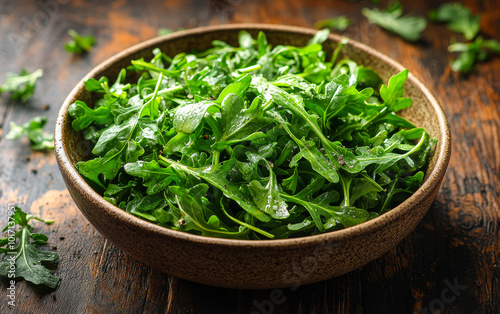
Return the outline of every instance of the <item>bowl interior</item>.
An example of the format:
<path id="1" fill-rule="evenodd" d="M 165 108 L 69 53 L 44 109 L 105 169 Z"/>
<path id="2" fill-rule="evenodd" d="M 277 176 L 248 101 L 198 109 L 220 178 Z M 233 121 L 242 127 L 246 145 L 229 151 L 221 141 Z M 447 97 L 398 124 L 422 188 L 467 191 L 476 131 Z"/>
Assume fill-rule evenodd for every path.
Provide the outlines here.
<path id="1" fill-rule="evenodd" d="M 132 60 L 143 58 L 147 60 L 153 57 L 152 49 L 159 48 L 171 57 L 181 52 L 189 52 L 194 49 L 205 50 L 212 47 L 212 41 L 216 39 L 224 41 L 234 46 L 238 46 L 238 34 L 240 30 L 246 30 L 255 38 L 261 30 L 265 32 L 268 42 L 272 45 L 289 45 L 304 46 L 317 31 L 298 27 L 265 25 L 261 24 L 234 24 L 183 31 L 150 40 L 121 52 L 99 65 L 78 83 L 66 100 L 61 109 L 58 124 L 61 124 L 60 131 L 56 127 L 56 154 L 58 140 L 61 140 L 64 152 L 61 158 L 68 158 L 72 166 L 80 161 L 92 158 L 90 143 L 84 140 L 82 132 L 74 131 L 66 108 L 76 100 L 81 100 L 91 106 L 98 96 L 93 95 L 84 88 L 83 82 L 91 77 L 97 79 L 105 75 L 113 82 L 122 68 L 126 68 Z M 417 126 L 425 128 L 431 136 L 438 140 L 426 171 L 423 186 L 439 184 L 448 162 L 450 138 L 446 118 L 436 100 L 423 84 L 410 73 L 405 84 L 405 95 L 413 99 L 413 106 L 399 113 Z M 386 56 L 362 44 L 350 40 L 342 49 L 339 58 L 349 58 L 378 72 L 385 83 L 393 75 L 403 70 L 403 66 Z M 331 34 L 329 38 L 323 45 L 327 55 L 331 55 L 342 37 Z M 389 215 L 395 215 L 400 205 L 382 216 Z M 410 198 L 423 197 L 419 193 L 420 189 Z M 376 223 L 378 218 L 362 224 Z M 73 166 L 70 171 L 77 173 Z M 333 233 L 343 232 L 340 230 Z M 356 228 L 355 226 L 346 229 Z M 177 232 L 171 230 L 167 232 Z"/>

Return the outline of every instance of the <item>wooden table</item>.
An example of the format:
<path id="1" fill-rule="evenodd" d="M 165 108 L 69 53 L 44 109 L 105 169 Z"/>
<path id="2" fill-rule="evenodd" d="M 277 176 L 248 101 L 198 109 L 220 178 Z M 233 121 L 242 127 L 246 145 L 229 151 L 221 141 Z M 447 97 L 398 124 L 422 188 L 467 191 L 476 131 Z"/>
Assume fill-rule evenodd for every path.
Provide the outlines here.
<path id="1" fill-rule="evenodd" d="M 376 6 L 370 1 L 276 0 L 223 0 L 147 1 L 117 0 L 113 1 L 23 0 L 0 0 L 0 83 L 8 72 L 18 72 L 24 67 L 31 71 L 41 67 L 45 74 L 38 84 L 34 98 L 25 104 L 9 100 L 8 95 L 0 95 L 0 157 L 0 223 L 5 226 L 8 202 L 13 202 L 30 212 L 57 222 L 49 226 L 34 221 L 35 230 L 50 235 L 47 249 L 56 251 L 61 257 L 54 273 L 62 279 L 57 289 L 52 291 L 17 280 L 16 307 L 8 307 L 6 296 L 7 280 L 1 280 L 0 313 L 285 313 L 338 313 L 357 312 L 396 313 L 433 312 L 466 313 L 500 313 L 500 57 L 480 64 L 474 74 L 463 76 L 451 71 L 448 64 L 452 57 L 446 48 L 454 35 L 443 26 L 430 23 L 419 43 L 410 44 L 368 23 L 359 11 L 366 6 Z M 312 27 L 317 20 L 342 14 L 348 16 L 354 24 L 343 33 L 386 54 L 403 64 L 427 85 L 441 103 L 450 122 L 453 139 L 453 154 L 441 191 L 429 212 L 413 233 L 381 258 L 357 270 L 334 279 L 301 287 L 294 291 L 282 289 L 284 295 L 271 305 L 270 298 L 271 290 L 245 291 L 214 288 L 178 279 L 145 266 L 117 249 L 97 232 L 79 212 L 66 190 L 56 165 L 53 152 L 33 152 L 26 141 L 9 141 L 4 138 L 8 130 L 8 121 L 23 122 L 37 115 L 50 116 L 49 131 L 53 131 L 55 118 L 61 104 L 73 86 L 94 66 L 125 48 L 155 36 L 160 27 L 175 29 L 225 23 L 254 22 L 275 23 Z M 500 5 L 494 0 L 472 1 L 463 1 L 474 12 L 483 14 L 481 25 L 484 36 L 500 40 Z M 68 28 L 96 35 L 98 44 L 90 53 L 81 57 L 69 55 L 63 48 Z M 404 1 L 406 11 L 420 16 L 438 6 L 440 1 Z"/>

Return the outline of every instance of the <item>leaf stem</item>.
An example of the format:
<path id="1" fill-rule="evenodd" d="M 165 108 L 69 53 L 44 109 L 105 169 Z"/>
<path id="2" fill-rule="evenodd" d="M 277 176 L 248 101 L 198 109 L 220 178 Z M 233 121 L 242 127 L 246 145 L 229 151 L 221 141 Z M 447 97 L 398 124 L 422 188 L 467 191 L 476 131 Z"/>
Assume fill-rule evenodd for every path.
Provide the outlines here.
<path id="1" fill-rule="evenodd" d="M 212 164 L 215 165 L 217 165 L 219 163 L 220 151 L 216 150 L 214 150 L 213 155 L 213 160 Z"/>

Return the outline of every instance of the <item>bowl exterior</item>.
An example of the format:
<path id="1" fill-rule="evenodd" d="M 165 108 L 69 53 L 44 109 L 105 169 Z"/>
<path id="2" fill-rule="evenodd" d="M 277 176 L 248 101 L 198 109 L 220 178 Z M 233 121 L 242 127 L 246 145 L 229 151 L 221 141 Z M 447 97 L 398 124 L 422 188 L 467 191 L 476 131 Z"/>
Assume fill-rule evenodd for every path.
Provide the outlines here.
<path id="1" fill-rule="evenodd" d="M 74 164 L 90 157 L 91 146 L 84 141 L 81 134 L 73 130 L 67 111 L 68 106 L 77 99 L 92 102 L 92 97 L 84 88 L 83 82 L 90 77 L 98 78 L 104 75 L 113 78 L 134 59 L 151 57 L 153 48 L 158 47 L 170 55 L 196 48 L 209 49 L 212 40 L 217 39 L 236 44 L 239 30 L 246 30 L 255 36 L 260 29 L 265 32 L 271 44 L 304 45 L 315 34 L 314 30 L 295 27 L 254 24 L 236 24 L 209 27 L 180 32 L 154 39 L 128 49 L 103 63 L 90 72 L 74 89 L 63 104 L 58 117 L 55 134 L 56 158 L 67 188 L 81 212 L 99 232 L 120 249 L 141 262 L 178 277 L 196 282 L 219 287 L 251 289 L 288 287 L 316 282 L 337 276 L 358 268 L 379 257 L 393 247 L 412 231 L 428 210 L 437 194 L 449 160 L 450 152 L 450 138 L 448 125 L 441 109 L 432 95 L 414 76 L 410 75 L 406 85 L 406 93 L 415 100 L 413 107 L 402 113 L 415 124 L 426 128 L 438 141 L 425 177 L 424 185 L 405 202 L 388 213 L 360 225 L 325 234 L 294 239 L 255 241 L 210 238 L 188 234 L 160 227 L 133 216 L 107 202 L 93 190 L 76 171 Z M 344 56 L 371 67 L 380 72 L 385 82 L 391 75 L 403 70 L 402 66 L 385 56 L 361 44 L 351 41 L 343 50 Z M 341 38 L 331 34 L 329 39 L 324 45 L 327 51 L 332 51 Z"/>

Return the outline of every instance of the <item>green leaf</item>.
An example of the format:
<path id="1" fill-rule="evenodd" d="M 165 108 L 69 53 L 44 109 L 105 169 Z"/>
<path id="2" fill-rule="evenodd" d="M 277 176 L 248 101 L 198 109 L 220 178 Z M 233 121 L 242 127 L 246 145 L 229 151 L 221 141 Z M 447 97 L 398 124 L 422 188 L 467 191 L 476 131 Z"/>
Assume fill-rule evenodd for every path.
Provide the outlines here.
<path id="1" fill-rule="evenodd" d="M 330 33 L 329 29 L 323 29 L 321 30 L 316 32 L 316 33 L 309 41 L 307 45 L 321 44 L 327 40 Z"/>
<path id="2" fill-rule="evenodd" d="M 339 179 L 337 171 L 341 165 L 333 159 L 328 158 L 326 154 L 321 152 L 319 148 L 316 146 L 315 142 L 310 140 L 305 142 L 299 139 L 293 134 L 286 121 L 278 114 L 273 112 L 268 113 L 274 118 L 277 123 L 283 127 L 300 149 L 300 152 L 291 159 L 289 167 L 295 167 L 300 159 L 304 158 L 308 160 L 314 170 L 331 182 L 338 182 Z M 335 145 L 332 142 L 331 145 Z"/>
<path id="3" fill-rule="evenodd" d="M 274 238 L 274 235 L 259 228 L 255 227 L 255 226 L 237 219 L 230 215 L 229 215 L 224 206 L 221 198 L 221 208 L 224 213 L 229 219 L 238 224 L 255 232 L 265 236 L 268 238 Z"/>
<path id="4" fill-rule="evenodd" d="M 265 187 L 259 181 L 255 180 L 252 181 L 248 184 L 250 193 L 253 197 L 255 203 L 259 208 L 262 211 L 268 214 L 275 219 L 285 219 L 290 215 L 287 209 L 287 204 L 280 198 L 279 191 L 276 176 L 272 170 L 273 169 L 269 169 L 270 173 L 269 179 Z"/>
<path id="5" fill-rule="evenodd" d="M 263 117 L 263 111 L 261 106 L 261 102 L 259 98 L 255 98 L 251 105 L 248 109 L 245 108 L 243 98 L 242 98 L 236 94 L 229 94 L 222 100 L 222 108 L 220 122 L 222 133 L 219 140 L 211 147 L 215 150 L 221 150 L 226 148 L 229 146 L 245 141 L 250 141 L 262 138 L 266 135 L 259 131 L 269 120 Z"/>
<path id="6" fill-rule="evenodd" d="M 473 42 L 469 43 L 454 43 L 449 46 L 448 49 L 451 52 L 459 52 L 460 54 L 456 59 L 452 60 L 450 65 L 452 70 L 463 73 L 469 73 L 475 69 L 475 63 L 483 61 L 487 59 L 493 54 L 500 54 L 500 43 L 497 41 L 492 39 L 490 40 L 485 40 L 481 37 L 477 37 Z"/>
<path id="7" fill-rule="evenodd" d="M 99 107 L 95 109 L 91 109 L 82 101 L 77 100 L 68 107 L 68 113 L 74 118 L 75 118 L 72 122 L 72 126 L 77 132 L 86 128 L 92 123 L 101 124 L 105 124 L 109 123 L 114 119 L 108 107 L 104 106 Z"/>
<path id="8" fill-rule="evenodd" d="M 327 28 L 331 30 L 338 31 L 345 31 L 350 24 L 351 26 L 351 22 L 349 18 L 343 15 L 341 16 L 335 17 L 328 19 L 318 21 L 314 26 L 318 29 Z"/>
<path id="9" fill-rule="evenodd" d="M 48 117 L 42 116 L 38 116 L 33 118 L 21 125 L 17 125 L 15 122 L 11 121 L 9 122 L 10 129 L 6 136 L 6 139 L 11 140 L 20 139 L 23 135 L 27 135 L 30 141 L 31 148 L 35 150 L 39 150 L 52 149 L 54 148 L 53 140 L 54 138 L 52 134 L 48 134 L 42 130 L 48 121 Z"/>
<path id="10" fill-rule="evenodd" d="M 1 240 L 2 247 L 6 245 L 6 248 L 1 248 L 0 254 L 4 253 L 0 266 L 0 275 L 11 278 L 11 270 L 13 264 L 15 270 L 13 274 L 17 277 L 21 277 L 28 281 L 38 285 L 42 284 L 54 289 L 56 288 L 60 278 L 53 275 L 49 269 L 41 264 L 45 262 L 55 262 L 59 259 L 57 254 L 39 249 L 33 244 L 45 244 L 48 239 L 45 235 L 31 233 L 29 222 L 32 218 L 45 222 L 44 220 L 24 213 L 20 208 L 16 206 L 14 215 L 10 217 L 9 222 L 4 230 L 12 230 L 16 224 L 22 228 L 14 234 L 18 244 L 16 245 L 6 238 Z"/>
<path id="11" fill-rule="evenodd" d="M 250 195 L 245 195 L 240 189 L 239 185 L 229 182 L 226 178 L 229 172 L 234 167 L 235 160 L 231 159 L 221 164 L 198 169 L 189 167 L 165 158 L 160 158 L 174 168 L 196 177 L 198 177 L 206 181 L 223 192 L 225 196 L 237 202 L 242 208 L 261 221 L 266 222 L 270 221 L 271 218 L 265 213 L 259 209 L 252 199 Z"/>
<path id="12" fill-rule="evenodd" d="M 333 162 L 322 153 L 313 141 L 301 142 L 303 141 L 296 141 L 300 148 L 300 152 L 293 157 L 289 165 L 291 167 L 295 167 L 300 159 L 303 158 L 307 159 L 310 163 L 313 169 L 329 181 L 335 183 L 339 181 L 338 172 L 340 165 Z"/>
<path id="13" fill-rule="evenodd" d="M 111 180 L 114 179 L 117 175 L 120 169 L 125 163 L 125 157 L 123 151 L 119 151 L 114 148 L 106 153 L 103 157 L 99 157 L 86 161 L 82 161 L 78 162 L 75 166 L 81 175 L 92 182 L 105 189 L 105 185 L 101 181 L 99 177 L 102 173 L 107 179 Z"/>
<path id="14" fill-rule="evenodd" d="M 385 212 L 391 207 L 389 207 L 394 200 L 397 200 L 398 196 L 405 195 L 404 199 L 409 195 L 416 191 L 421 184 L 423 180 L 424 174 L 421 170 L 414 175 L 405 178 L 397 177 L 393 182 L 380 209 L 380 214 Z"/>
<path id="15" fill-rule="evenodd" d="M 248 49 L 252 49 L 255 43 L 256 42 L 248 32 L 244 31 L 240 31 L 239 34 L 238 38 L 238 42 L 241 48 Z"/>
<path id="16" fill-rule="evenodd" d="M 89 52 L 91 49 L 96 43 L 95 37 L 92 35 L 85 36 L 81 36 L 79 33 L 72 29 L 68 30 L 68 34 L 73 39 L 65 44 L 65 49 L 69 52 L 77 54 L 81 54 L 84 52 Z"/>
<path id="17" fill-rule="evenodd" d="M 353 75 L 348 76 L 344 74 L 335 78 L 325 86 L 325 95 L 328 102 L 326 107 L 321 116 L 323 125 L 330 129 L 329 121 L 333 118 L 339 115 L 339 114 L 349 103 L 356 102 L 362 102 L 371 95 L 372 91 L 368 89 L 366 95 L 364 91 L 360 92 L 356 89 L 356 77 Z"/>
<path id="18" fill-rule="evenodd" d="M 431 11 L 429 14 L 429 19 L 436 22 L 443 22 L 447 23 L 447 27 L 452 31 L 458 32 L 464 35 L 465 39 L 470 40 L 474 39 L 480 30 L 480 23 L 481 15 L 473 15 L 469 9 L 462 4 L 457 2 L 453 3 L 447 3 L 443 4 L 436 10 Z"/>
<path id="19" fill-rule="evenodd" d="M 163 209 L 169 204 L 165 197 L 163 193 L 159 193 L 151 195 L 147 195 L 143 197 L 142 194 L 132 190 L 131 193 L 134 197 L 132 201 L 128 202 L 126 208 L 125 208 L 127 212 L 138 217 L 148 220 L 152 222 L 158 222 L 157 218 L 165 215 L 170 216 L 166 213 L 162 213 Z M 172 217 L 163 217 L 163 221 L 170 221 Z"/>
<path id="20" fill-rule="evenodd" d="M 357 70 L 357 75 L 356 79 L 358 83 L 357 87 L 372 88 L 377 91 L 381 86 L 383 82 L 381 78 L 373 69 L 362 66 L 359 66 Z"/>
<path id="21" fill-rule="evenodd" d="M 294 167 L 293 174 L 289 177 L 283 180 L 282 183 L 283 188 L 288 190 L 295 194 L 297 187 L 299 178 L 298 171 L 298 167 Z"/>
<path id="22" fill-rule="evenodd" d="M 215 103 L 211 101 L 202 101 L 198 103 L 193 103 L 178 107 L 176 111 L 174 116 L 173 125 L 177 132 L 180 133 L 190 134 L 194 132 L 200 124 L 202 120 L 206 114 L 212 112 L 216 112 L 219 110 L 219 106 Z"/>
<path id="23" fill-rule="evenodd" d="M 4 84 L 0 86 L 0 93 L 7 92 L 11 93 L 11 99 L 18 100 L 25 102 L 33 96 L 36 86 L 37 80 L 43 76 L 43 72 L 40 68 L 32 73 L 30 73 L 24 69 L 17 75 L 12 73 L 8 73 Z"/>
<path id="24" fill-rule="evenodd" d="M 402 15 L 403 11 L 402 5 L 397 2 L 392 4 L 392 8 L 390 7 L 383 12 L 376 8 L 373 9 L 363 8 L 362 13 L 370 22 L 376 24 L 385 29 L 398 35 L 407 41 L 414 42 L 420 40 L 421 34 L 427 26 L 427 22 L 425 18 L 421 16 Z"/>
<path id="25" fill-rule="evenodd" d="M 181 212 L 184 220 L 185 228 L 200 231 L 202 235 L 227 238 L 238 238 L 246 234 L 248 230 L 234 231 L 230 231 L 224 226 L 222 224 L 217 216 L 210 214 L 203 201 L 208 188 L 207 184 L 200 184 L 189 189 L 184 189 L 177 186 L 170 187 L 168 190 L 175 194 L 175 198 Z M 210 215 L 207 222 L 205 217 L 206 215 Z"/>
<path id="26" fill-rule="evenodd" d="M 102 77 L 98 80 L 91 78 L 85 81 L 84 84 L 88 92 L 96 92 L 105 93 L 106 91 L 103 86 L 103 84 L 107 84 L 108 83 L 108 79 L 106 77 Z"/>
<path id="27" fill-rule="evenodd" d="M 256 87 L 261 90 L 263 95 L 266 102 L 271 102 L 275 106 L 281 106 L 290 110 L 303 120 L 320 139 L 325 148 L 329 148 L 332 152 L 334 150 L 334 146 L 325 136 L 321 130 L 317 122 L 318 118 L 310 114 L 305 110 L 304 106 L 303 101 L 296 98 L 290 94 L 284 91 L 280 88 L 269 84 L 259 85 Z"/>
<path id="28" fill-rule="evenodd" d="M 402 97 L 404 90 L 403 86 L 407 78 L 408 74 L 408 70 L 406 69 L 396 75 L 393 75 L 389 80 L 388 85 L 383 85 L 380 89 L 380 94 L 383 100 L 389 111 L 394 112 L 407 108 L 411 106 L 411 99 Z"/>
<path id="29" fill-rule="evenodd" d="M 158 29 L 158 36 L 161 36 L 173 33 L 174 31 L 172 29 L 168 28 L 162 28 Z"/>
<path id="30" fill-rule="evenodd" d="M 145 62 L 142 58 L 137 60 L 132 60 L 131 63 L 134 69 L 140 71 L 144 70 L 150 72 L 148 73 L 154 74 L 152 73 L 158 74 L 162 73 L 166 76 L 173 77 L 177 77 L 181 74 L 179 70 L 168 70 L 163 68 L 158 65 L 147 62 Z"/>
<path id="31" fill-rule="evenodd" d="M 374 172 L 377 174 L 387 169 L 396 163 L 402 160 L 411 168 L 415 165 L 414 160 L 410 158 L 411 155 L 418 152 L 426 147 L 429 137 L 426 132 L 422 132 L 420 140 L 414 145 L 409 144 L 403 147 L 408 149 L 404 154 L 391 152 L 394 146 L 390 146 L 385 149 L 381 147 L 377 147 L 370 149 L 366 147 L 358 147 L 356 151 L 356 161 L 352 165 L 352 167 L 346 167 L 343 169 L 352 173 L 360 172 L 370 165 L 377 164 L 377 166 Z M 398 146 L 399 150 L 404 146 Z"/>
<path id="32" fill-rule="evenodd" d="M 119 125 L 114 125 L 104 130 L 95 146 L 92 151 L 93 154 L 100 156 L 107 153 L 114 148 L 122 151 L 125 146 L 132 137 L 139 121 L 136 115 L 129 120 Z"/>
<path id="33" fill-rule="evenodd" d="M 245 92 L 247 91 L 252 81 L 252 76 L 249 74 L 247 74 L 225 88 L 224 89 L 219 95 L 216 101 L 215 102 L 220 105 L 227 96 L 232 93 L 239 95 L 240 97 L 244 97 Z"/>
<path id="34" fill-rule="evenodd" d="M 166 168 L 160 167 L 156 161 L 154 160 L 148 162 L 138 161 L 134 163 L 129 163 L 125 164 L 124 168 L 127 173 L 132 176 L 139 177 L 143 178 L 143 184 L 147 189 L 147 194 L 149 195 L 157 193 L 164 190 L 173 182 L 179 185 L 179 179 L 174 171 L 170 168 Z"/>

